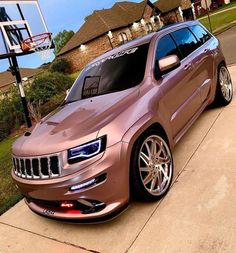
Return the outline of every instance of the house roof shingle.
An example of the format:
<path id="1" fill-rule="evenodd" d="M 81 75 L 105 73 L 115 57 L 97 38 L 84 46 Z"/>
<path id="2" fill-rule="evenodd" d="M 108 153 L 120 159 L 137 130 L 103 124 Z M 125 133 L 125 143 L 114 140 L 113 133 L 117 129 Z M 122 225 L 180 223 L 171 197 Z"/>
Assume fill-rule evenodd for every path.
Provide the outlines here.
<path id="1" fill-rule="evenodd" d="M 15 77 L 8 71 L 4 71 L 6 72 L 0 72 L 0 92 L 7 92 L 12 84 L 16 82 Z M 38 69 L 22 68 L 21 67 L 20 71 L 22 78 L 29 78 L 34 76 L 40 73 L 43 70 Z"/>
<path id="2" fill-rule="evenodd" d="M 179 7 L 180 5 L 181 7 L 181 0 L 159 0 L 155 2 L 154 5 L 155 6 L 163 13 L 166 13 Z"/>
<path id="3" fill-rule="evenodd" d="M 127 2 L 128 1 L 115 3 L 111 9 L 105 9 L 97 11 L 94 11 L 92 15 L 88 16 L 86 21 L 78 31 L 71 39 L 62 49 L 59 53 L 58 56 L 63 54 L 78 47 L 79 46 L 104 34 L 111 30 L 113 30 L 127 26 L 131 24 L 136 21 L 140 20 L 143 16 L 144 11 L 147 3 L 152 4 L 147 0 L 145 0 L 139 3 Z"/>

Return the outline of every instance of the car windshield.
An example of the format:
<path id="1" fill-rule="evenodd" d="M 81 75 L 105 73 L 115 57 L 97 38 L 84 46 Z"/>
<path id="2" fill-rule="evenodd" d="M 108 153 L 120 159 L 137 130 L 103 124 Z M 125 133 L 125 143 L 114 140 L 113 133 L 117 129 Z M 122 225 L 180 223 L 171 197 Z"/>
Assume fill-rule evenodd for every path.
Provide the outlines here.
<path id="1" fill-rule="evenodd" d="M 138 85 L 143 81 L 145 72 L 149 44 L 145 44 L 124 50 L 117 53 L 87 66 L 76 81 L 68 95 L 66 99 L 65 103 L 70 103 L 79 100 L 92 97 L 115 92 L 125 90 L 134 87 Z"/>

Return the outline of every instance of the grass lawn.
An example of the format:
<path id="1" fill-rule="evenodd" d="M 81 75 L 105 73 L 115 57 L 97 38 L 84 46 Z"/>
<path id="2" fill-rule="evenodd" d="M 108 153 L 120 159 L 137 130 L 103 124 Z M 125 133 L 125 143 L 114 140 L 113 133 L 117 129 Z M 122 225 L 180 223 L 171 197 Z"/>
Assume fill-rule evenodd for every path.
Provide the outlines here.
<path id="1" fill-rule="evenodd" d="M 14 141 L 15 141 L 16 137 L 11 137 L 1 142 L 0 143 L 0 215 L 20 200 L 22 197 L 20 193 L 15 186 L 12 181 L 11 176 L 12 161 L 11 158 L 11 146 Z"/>
<path id="2" fill-rule="evenodd" d="M 219 11 L 229 9 L 236 6 L 236 1 L 233 1 L 235 2 L 231 2 L 230 4 L 225 4 L 212 12 L 213 13 L 215 13 Z"/>
<path id="3" fill-rule="evenodd" d="M 22 197 L 19 191 L 18 191 L 11 178 L 12 161 L 11 156 L 11 147 L 12 143 L 16 140 L 17 137 L 10 137 L 5 140 L 1 142 L 0 143 L 0 215 L 3 213 L 19 201 Z M 46 103 L 45 104 L 43 110 L 45 114 L 49 113 L 52 109 L 54 109 L 64 100 L 65 96 L 65 92 L 60 93 L 62 94 L 58 94 L 50 99 L 51 100 Z M 72 74 L 71 77 L 75 79 L 77 78 L 80 72 L 81 71 L 79 71 Z"/>
<path id="4" fill-rule="evenodd" d="M 233 1 L 235 2 L 231 2 L 230 4 L 225 4 L 218 8 L 212 11 L 210 11 L 210 14 L 214 14 L 221 11 L 229 9 L 236 7 L 236 1 Z M 208 15 L 205 14 L 198 19 L 200 19 L 204 18 Z"/>
<path id="5" fill-rule="evenodd" d="M 216 14 L 210 17 L 212 25 L 212 28 L 213 32 L 221 27 L 231 23 L 231 22 L 236 21 L 236 9 L 230 9 L 227 11 L 222 13 Z M 207 17 L 200 19 L 199 21 L 205 26 L 209 29 L 210 29 L 209 22 Z"/>

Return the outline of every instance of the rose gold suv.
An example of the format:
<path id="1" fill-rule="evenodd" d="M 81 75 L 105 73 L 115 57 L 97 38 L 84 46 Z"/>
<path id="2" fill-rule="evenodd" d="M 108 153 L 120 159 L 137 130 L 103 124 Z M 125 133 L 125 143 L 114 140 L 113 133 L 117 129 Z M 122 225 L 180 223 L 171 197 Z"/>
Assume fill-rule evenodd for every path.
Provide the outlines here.
<path id="1" fill-rule="evenodd" d="M 212 35 L 197 21 L 173 25 L 126 44 L 103 55 L 87 65 L 75 82 L 64 102 L 60 107 L 49 115 L 16 142 L 13 146 L 13 156 L 14 168 L 12 172 L 12 177 L 25 197 L 26 202 L 30 209 L 39 214 L 50 218 L 71 221 L 87 222 L 110 218 L 124 209 L 129 202 L 130 195 L 146 200 L 157 200 L 165 195 L 170 187 L 173 175 L 173 163 L 171 150 L 192 125 L 206 107 L 213 102 L 223 105 L 228 105 L 232 101 L 233 89 L 231 79 L 218 40 Z"/>

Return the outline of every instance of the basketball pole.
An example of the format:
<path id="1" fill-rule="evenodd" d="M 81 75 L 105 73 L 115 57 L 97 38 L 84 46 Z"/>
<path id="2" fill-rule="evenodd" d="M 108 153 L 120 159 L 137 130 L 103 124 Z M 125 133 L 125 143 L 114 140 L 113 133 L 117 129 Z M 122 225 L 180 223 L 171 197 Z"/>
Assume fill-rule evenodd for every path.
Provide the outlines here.
<path id="1" fill-rule="evenodd" d="M 21 74 L 20 73 L 18 64 L 17 59 L 15 55 L 11 56 L 11 63 L 12 63 L 10 68 L 11 70 L 12 75 L 15 76 L 16 80 L 16 83 L 18 87 L 21 98 L 21 100 L 24 112 L 25 118 L 27 125 L 28 128 L 32 127 L 32 123 L 31 121 L 26 99 L 24 90 L 22 82 Z"/>
<path id="2" fill-rule="evenodd" d="M 208 5 L 207 0 L 205 0 L 205 3 L 207 11 L 208 20 L 210 28 L 210 32 L 212 33 L 212 26 L 210 16 L 209 6 Z"/>

